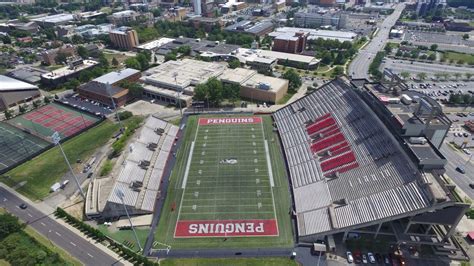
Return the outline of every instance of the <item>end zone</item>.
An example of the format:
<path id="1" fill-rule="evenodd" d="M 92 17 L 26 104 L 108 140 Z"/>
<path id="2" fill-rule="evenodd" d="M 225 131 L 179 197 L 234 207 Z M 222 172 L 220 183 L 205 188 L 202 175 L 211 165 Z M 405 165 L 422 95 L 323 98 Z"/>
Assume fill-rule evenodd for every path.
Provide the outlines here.
<path id="1" fill-rule="evenodd" d="M 278 228 L 276 219 L 268 219 L 266 220 L 188 220 L 178 221 L 175 232 L 175 238 L 211 237 L 240 237 L 263 236 L 279 236 Z"/>
<path id="2" fill-rule="evenodd" d="M 259 124 L 263 121 L 261 117 L 235 117 L 229 118 L 223 117 L 221 118 L 200 118 L 199 120 L 199 124 L 200 126 L 207 125 L 231 125 L 236 124 L 234 125 L 241 124 Z"/>

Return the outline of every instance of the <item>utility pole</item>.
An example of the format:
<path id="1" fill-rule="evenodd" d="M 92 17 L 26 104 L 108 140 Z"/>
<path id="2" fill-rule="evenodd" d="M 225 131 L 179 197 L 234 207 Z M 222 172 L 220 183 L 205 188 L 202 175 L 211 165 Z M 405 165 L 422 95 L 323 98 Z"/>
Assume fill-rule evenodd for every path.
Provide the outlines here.
<path id="1" fill-rule="evenodd" d="M 56 131 L 52 136 L 52 139 L 55 145 L 59 146 L 61 152 L 65 160 L 74 179 L 76 184 L 77 185 L 82 196 L 84 200 L 86 199 L 85 195 L 79 182 L 76 175 L 75 175 L 73 170 L 67 157 L 60 143 L 61 138 L 59 134 L 60 133 Z"/>
<path id="2" fill-rule="evenodd" d="M 120 126 L 120 131 L 123 132 L 124 130 L 123 124 L 122 123 L 119 117 L 116 106 L 115 102 L 111 93 L 112 87 L 108 81 L 106 84 L 106 90 L 111 100 L 113 108 L 114 108 L 115 115 Z"/>
<path id="3" fill-rule="evenodd" d="M 179 97 L 180 92 L 182 92 L 180 88 L 178 87 L 177 78 L 178 74 L 179 73 L 175 72 L 171 75 L 173 75 L 175 82 L 175 83 L 177 87 L 177 94 L 176 101 L 178 102 L 180 110 L 180 114 L 181 118 L 183 116 L 181 103 L 181 99 Z"/>
<path id="4" fill-rule="evenodd" d="M 129 215 L 128 211 L 124 202 L 124 196 L 125 196 L 123 191 L 119 189 L 116 190 L 116 195 L 120 198 L 126 213 L 128 219 L 132 230 L 134 234 L 136 240 L 139 248 L 140 249 L 139 251 L 141 252 L 143 250 L 138 237 L 135 230 L 133 226 L 133 224 Z"/>

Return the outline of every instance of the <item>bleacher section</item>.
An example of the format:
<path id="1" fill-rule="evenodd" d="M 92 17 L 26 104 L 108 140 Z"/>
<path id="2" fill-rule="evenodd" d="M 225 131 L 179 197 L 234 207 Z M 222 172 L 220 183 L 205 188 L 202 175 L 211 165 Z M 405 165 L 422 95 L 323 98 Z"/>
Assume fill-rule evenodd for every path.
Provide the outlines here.
<path id="1" fill-rule="evenodd" d="M 105 196 L 107 196 L 105 206 L 94 208 L 97 204 L 93 202 L 86 204 L 86 216 L 87 214 L 87 205 L 91 209 L 90 214 L 95 215 L 101 211 L 103 217 L 108 217 L 118 215 L 113 211 L 117 210 L 115 204 L 123 204 L 117 193 L 120 189 L 124 194 L 124 203 L 132 209 L 128 211 L 133 214 L 148 213 L 153 212 L 155 202 L 157 197 L 159 197 L 161 181 L 170 152 L 178 132 L 180 128 L 152 116 L 149 116 L 141 130 L 132 143 L 128 145 L 128 151 L 125 155 L 118 175 L 108 187 L 103 182 L 97 181 L 90 185 L 87 199 L 101 198 L 98 196 L 93 196 L 94 193 L 105 194 L 101 191 L 97 191 L 94 187 L 102 187 L 102 190 L 107 192 Z"/>
<path id="2" fill-rule="evenodd" d="M 406 212 L 429 206 L 430 202 L 428 193 L 418 184 L 419 174 L 416 168 L 403 152 L 394 138 L 368 106 L 359 97 L 346 78 L 338 78 L 299 100 L 275 112 L 273 116 L 283 145 L 288 164 L 291 181 L 293 187 L 298 223 L 298 231 L 300 236 L 316 234 L 343 227 L 352 226 L 399 213 Z"/>

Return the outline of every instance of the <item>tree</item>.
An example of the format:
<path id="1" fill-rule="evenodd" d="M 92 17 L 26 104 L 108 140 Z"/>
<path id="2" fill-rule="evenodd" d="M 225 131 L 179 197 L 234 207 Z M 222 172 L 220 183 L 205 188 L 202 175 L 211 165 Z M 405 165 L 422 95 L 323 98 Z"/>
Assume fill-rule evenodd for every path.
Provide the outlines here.
<path id="1" fill-rule="evenodd" d="M 128 68 L 132 68 L 138 70 L 142 69 L 141 68 L 140 62 L 135 58 L 133 57 L 129 58 L 127 58 L 124 62 L 127 67 Z"/>
<path id="2" fill-rule="evenodd" d="M 471 104 L 472 102 L 472 98 L 470 94 L 463 94 L 462 97 L 462 102 L 467 105 Z"/>
<path id="3" fill-rule="evenodd" d="M 149 68 L 149 59 L 145 54 L 141 53 L 138 53 L 135 58 L 139 62 L 140 66 L 139 70 L 145 70 Z"/>
<path id="4" fill-rule="evenodd" d="M 68 61 L 67 60 L 68 55 L 66 53 L 59 51 L 61 52 L 58 52 L 54 60 L 55 60 L 56 64 L 64 64 Z"/>
<path id="5" fill-rule="evenodd" d="M 467 33 L 463 35 L 462 38 L 465 40 L 469 39 L 469 33 L 468 35 Z"/>
<path id="6" fill-rule="evenodd" d="M 20 223 L 18 218 L 8 213 L 6 213 L 0 215 L 0 225 L 1 223 L 0 230 L 0 240 L 3 239 L 9 235 L 16 232 L 19 232 L 24 226 Z"/>
<path id="7" fill-rule="evenodd" d="M 11 44 L 11 38 L 9 36 L 5 35 L 1 38 L 3 43 L 6 44 Z"/>
<path id="8" fill-rule="evenodd" d="M 392 48 L 390 44 L 387 44 L 384 48 L 385 52 L 388 54 L 390 54 L 392 52 Z"/>
<path id="9" fill-rule="evenodd" d="M 344 71 L 342 67 L 340 66 L 336 66 L 333 72 L 332 76 L 335 77 L 336 77 L 343 74 Z"/>
<path id="10" fill-rule="evenodd" d="M 24 113 L 27 111 L 28 106 L 25 104 L 21 105 L 19 105 L 19 113 L 23 114 Z"/>
<path id="11" fill-rule="evenodd" d="M 12 118 L 13 114 L 13 111 L 12 111 L 8 109 L 7 108 L 4 112 L 4 114 L 6 118 L 7 119 L 8 119 Z"/>
<path id="12" fill-rule="evenodd" d="M 125 82 L 123 83 L 122 83 L 121 87 L 126 88 L 128 89 L 131 97 L 134 98 L 141 98 L 143 94 L 144 89 L 142 85 L 138 83 L 130 82 Z"/>
<path id="13" fill-rule="evenodd" d="M 343 65 L 345 63 L 345 59 L 342 52 L 339 52 L 334 60 L 334 64 L 337 65 Z"/>
<path id="14" fill-rule="evenodd" d="M 80 73 L 79 80 L 82 84 L 83 83 L 87 82 L 92 79 L 92 72 L 88 70 L 84 70 Z"/>
<path id="15" fill-rule="evenodd" d="M 227 84 L 223 86 L 223 97 L 229 99 L 235 106 L 235 102 L 239 99 L 240 91 L 240 86 L 237 84 Z"/>
<path id="16" fill-rule="evenodd" d="M 324 51 L 321 57 L 321 63 L 326 65 L 330 65 L 332 63 L 333 59 L 331 53 L 327 51 Z"/>
<path id="17" fill-rule="evenodd" d="M 109 68 L 109 64 L 108 60 L 102 52 L 99 56 L 99 62 L 100 66 L 104 68 L 105 69 Z"/>
<path id="18" fill-rule="evenodd" d="M 45 96 L 43 100 L 45 104 L 49 104 L 51 101 L 50 97 L 49 96 Z"/>
<path id="19" fill-rule="evenodd" d="M 173 61 L 171 60 L 175 61 L 177 58 L 175 53 L 169 52 L 171 53 L 167 53 L 165 56 L 165 62 L 169 61 Z"/>
<path id="20" fill-rule="evenodd" d="M 207 101 L 208 99 L 209 91 L 207 86 L 205 85 L 207 84 L 199 84 L 195 87 L 194 92 L 194 99 L 200 101 Z"/>
<path id="21" fill-rule="evenodd" d="M 281 77 L 289 81 L 289 89 L 294 91 L 298 89 L 302 84 L 302 82 L 301 78 L 297 72 L 293 69 L 288 69 Z"/>
<path id="22" fill-rule="evenodd" d="M 79 35 L 73 35 L 71 38 L 72 43 L 76 44 L 81 43 L 85 42 L 84 41 L 83 38 Z"/>
<path id="23" fill-rule="evenodd" d="M 435 51 L 438 49 L 438 45 L 437 44 L 433 44 L 430 46 L 430 50 Z"/>
<path id="24" fill-rule="evenodd" d="M 241 65 L 239 60 L 237 59 L 233 59 L 228 62 L 229 65 L 229 68 L 234 69 L 240 67 L 240 65 Z"/>
<path id="25" fill-rule="evenodd" d="M 401 50 L 397 50 L 397 51 L 395 55 L 396 57 L 400 57 L 403 56 L 403 52 Z"/>
<path id="26" fill-rule="evenodd" d="M 33 104 L 34 108 L 38 108 L 41 104 L 41 100 L 36 100 L 32 102 L 34 103 Z"/>
<path id="27" fill-rule="evenodd" d="M 400 73 L 400 74 L 404 80 L 408 80 L 410 78 L 411 74 L 408 72 L 404 71 Z"/>
<path id="28" fill-rule="evenodd" d="M 118 61 L 114 56 L 112 60 L 112 65 L 115 67 L 119 66 L 119 62 Z"/>
<path id="29" fill-rule="evenodd" d="M 419 72 L 418 74 L 417 72 L 417 78 L 421 81 L 425 80 L 427 76 L 427 74 L 423 72 Z"/>
<path id="30" fill-rule="evenodd" d="M 89 53 L 87 49 L 84 46 L 80 45 L 77 47 L 77 51 L 78 55 L 84 59 L 88 58 L 89 57 Z"/>
<path id="31" fill-rule="evenodd" d="M 221 102 L 223 99 L 223 86 L 221 81 L 216 79 L 217 78 L 213 77 L 208 80 L 206 84 L 208 88 L 209 92 L 209 99 L 210 103 L 214 106 L 219 106 Z"/>
<path id="32" fill-rule="evenodd" d="M 427 59 L 431 61 L 432 61 L 436 60 L 436 55 L 437 54 L 433 53 L 429 55 Z"/>

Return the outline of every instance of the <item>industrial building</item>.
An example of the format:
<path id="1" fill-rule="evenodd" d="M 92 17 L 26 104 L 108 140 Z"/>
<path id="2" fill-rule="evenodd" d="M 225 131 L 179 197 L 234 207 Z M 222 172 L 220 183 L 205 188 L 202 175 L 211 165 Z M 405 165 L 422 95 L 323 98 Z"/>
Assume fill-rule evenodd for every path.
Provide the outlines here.
<path id="1" fill-rule="evenodd" d="M 139 41 L 137 32 L 131 28 L 123 26 L 123 27 L 118 28 L 109 32 L 109 36 L 111 41 L 115 47 L 119 49 L 130 50 L 134 49 L 135 47 L 139 45 Z"/>
<path id="2" fill-rule="evenodd" d="M 241 68 L 234 69 L 228 69 L 223 72 L 223 74 L 218 77 L 224 84 L 235 84 L 240 86 L 240 96 L 247 99 L 270 103 L 276 103 L 286 95 L 288 88 L 288 80 L 258 74 L 257 71 Z"/>
<path id="3" fill-rule="evenodd" d="M 2 75 L 0 75 L 0 111 L 3 111 L 8 108 L 24 102 L 29 101 L 33 99 L 41 96 L 40 92 L 37 86 L 21 81 Z"/>
<path id="4" fill-rule="evenodd" d="M 139 131 L 134 137 L 127 149 L 123 153 L 123 163 L 115 165 L 118 169 L 113 170 L 118 173 L 109 177 L 95 179 L 89 184 L 85 204 L 85 213 L 88 218 L 100 218 L 105 219 L 122 217 L 126 215 L 125 207 L 130 215 L 150 214 L 154 211 L 156 200 L 161 194 L 161 183 L 172 147 L 179 130 L 178 127 L 168 123 L 153 116 L 149 116 Z"/>
<path id="5" fill-rule="evenodd" d="M 383 237 L 392 238 L 394 242 L 415 246 L 430 245 L 436 254 L 450 255 L 459 250 L 456 240 L 452 237 L 458 224 L 469 205 L 457 201 L 452 194 L 453 187 L 443 177 L 446 160 L 438 151 L 437 144 L 447 131 L 435 129 L 431 137 L 420 128 L 430 127 L 430 123 L 447 125 L 451 121 L 445 120 L 436 103 L 423 95 L 415 102 L 405 102 L 406 106 L 413 106 L 413 113 L 408 113 L 410 122 L 401 123 L 393 111 L 380 100 L 376 92 L 386 90 L 385 85 L 369 83 L 365 80 L 351 81 L 345 77 L 340 77 L 302 98 L 280 109 L 273 115 L 281 140 L 288 166 L 294 202 L 293 211 L 296 221 L 299 242 L 313 243 L 319 239 L 328 238 L 346 241 L 350 235 L 366 235 L 373 238 Z M 421 142 L 412 140 L 413 137 L 425 139 Z"/>
<path id="6" fill-rule="evenodd" d="M 80 59 L 82 60 L 77 60 L 73 62 L 70 62 L 69 66 L 66 66 L 41 75 L 41 83 L 48 86 L 54 87 L 62 84 L 70 79 L 74 78 L 78 78 L 80 74 L 83 70 L 90 69 L 94 67 L 99 64 L 97 61 L 91 60 L 84 60 Z"/>
<path id="7" fill-rule="evenodd" d="M 19 68 L 15 69 L 7 73 L 6 75 L 15 79 L 23 81 L 32 84 L 39 84 L 41 80 L 41 75 L 47 73 L 49 71 L 38 68 L 26 66 L 27 67 Z"/>
<path id="8" fill-rule="evenodd" d="M 283 38 L 287 36 L 294 36 L 297 34 L 307 34 L 307 40 L 315 40 L 321 38 L 327 40 L 337 40 L 341 42 L 347 41 L 354 42 L 357 38 L 358 34 L 348 31 L 341 31 L 325 30 L 305 28 L 291 27 L 282 27 L 274 29 L 274 31 L 268 34 L 270 37 L 277 38 Z"/>

